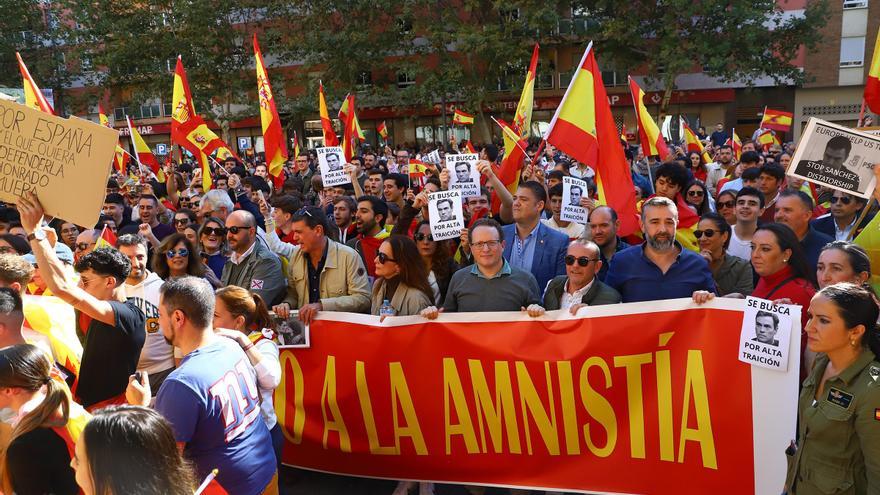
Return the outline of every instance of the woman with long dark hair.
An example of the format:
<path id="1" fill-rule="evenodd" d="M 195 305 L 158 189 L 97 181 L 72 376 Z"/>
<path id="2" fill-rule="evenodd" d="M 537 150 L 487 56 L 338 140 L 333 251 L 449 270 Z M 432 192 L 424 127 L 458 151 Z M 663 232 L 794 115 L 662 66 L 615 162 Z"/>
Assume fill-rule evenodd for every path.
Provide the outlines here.
<path id="1" fill-rule="evenodd" d="M 274 323 L 266 305 L 261 296 L 237 286 L 226 286 L 215 291 L 215 308 L 213 326 L 216 333 L 232 339 L 241 346 L 255 370 L 261 398 L 261 409 L 262 417 L 270 431 L 278 465 L 280 470 L 281 452 L 283 444 L 283 435 L 276 416 L 272 400 L 274 392 L 281 380 L 281 370 L 278 348 L 274 341 Z"/>
<path id="2" fill-rule="evenodd" d="M 708 190 L 706 186 L 702 181 L 694 180 L 687 185 L 682 193 L 687 204 L 695 210 L 697 214 L 701 216 L 712 211 Z"/>
<path id="3" fill-rule="evenodd" d="M 687 163 L 691 172 L 693 173 L 695 179 L 704 182 L 706 181 L 708 173 L 706 165 L 703 164 L 701 154 L 695 151 L 692 151 L 687 154 Z"/>
<path id="4" fill-rule="evenodd" d="M 418 315 L 422 309 L 433 305 L 434 293 L 428 281 L 428 272 L 413 240 L 403 235 L 392 235 L 383 241 L 377 250 L 376 261 L 376 279 L 373 286 L 371 313 L 378 316 L 384 301 L 388 301 L 397 316 Z"/>
<path id="5" fill-rule="evenodd" d="M 727 253 L 732 229 L 719 214 L 710 212 L 702 216 L 694 233 L 700 250 L 700 254 L 708 262 L 719 296 L 733 294 L 750 295 L 754 287 L 752 271 L 749 262 L 740 258 Z"/>
<path id="6" fill-rule="evenodd" d="M 428 276 L 429 282 L 434 290 L 434 303 L 439 306 L 443 304 L 452 275 L 459 267 L 452 257 L 448 240 L 436 241 L 431 233 L 429 220 L 423 220 L 417 226 L 413 237 L 424 265 L 429 272 Z"/>
<path id="7" fill-rule="evenodd" d="M 169 423 L 158 413 L 151 409 L 139 406 L 123 405 L 100 409 L 86 426 L 76 445 L 76 453 L 72 465 L 76 472 L 76 480 L 85 495 L 192 495 L 196 482 L 190 463 L 182 456 Z"/>
<path id="8" fill-rule="evenodd" d="M 42 350 L 30 344 L 20 344 L 0 349 L 0 408 L 5 416 L 2 421 L 12 424 L 11 438 L 3 456 L 2 468 L 3 493 L 24 495 L 37 494 L 75 494 L 79 491 L 70 465 L 73 446 L 89 414 L 72 402 L 64 381 L 52 377 L 52 365 Z M 73 407 L 74 413 L 72 420 L 71 413 Z"/>
<path id="9" fill-rule="evenodd" d="M 794 232 L 784 224 L 770 223 L 759 227 L 753 235 L 751 261 L 754 270 L 760 277 L 752 296 L 764 299 L 779 300 L 807 308 L 816 291 L 814 279 L 815 273 L 810 269 L 804 252 Z M 812 363 L 812 357 L 809 353 L 803 354 L 806 347 L 806 335 L 802 334 L 801 350 L 802 354 L 802 364 L 801 375 L 802 379 Z M 808 318 L 806 311 L 802 311 L 801 328 L 806 326 Z"/>
<path id="10" fill-rule="evenodd" d="M 202 277 L 209 281 L 215 288 L 221 286 L 220 282 L 210 269 L 203 263 L 197 247 L 191 243 L 184 233 L 175 233 L 166 237 L 158 247 L 153 258 L 153 271 L 164 280 L 186 276 Z"/>
<path id="11" fill-rule="evenodd" d="M 226 235 L 225 222 L 217 217 L 208 217 L 204 221 L 198 232 L 198 237 L 201 253 L 206 265 L 211 268 L 217 278 L 222 277 L 223 268 L 229 257 Z"/>
<path id="12" fill-rule="evenodd" d="M 826 286 L 813 297 L 809 306 L 810 319 L 805 329 L 809 350 L 817 355 L 816 361 L 801 390 L 798 406 L 798 444 L 790 449 L 786 485 L 790 495 L 825 493 L 864 495 L 877 493 L 880 476 L 880 429 L 877 425 L 880 390 L 876 383 L 880 372 L 880 330 L 877 326 L 879 311 L 872 289 L 847 282 Z"/>

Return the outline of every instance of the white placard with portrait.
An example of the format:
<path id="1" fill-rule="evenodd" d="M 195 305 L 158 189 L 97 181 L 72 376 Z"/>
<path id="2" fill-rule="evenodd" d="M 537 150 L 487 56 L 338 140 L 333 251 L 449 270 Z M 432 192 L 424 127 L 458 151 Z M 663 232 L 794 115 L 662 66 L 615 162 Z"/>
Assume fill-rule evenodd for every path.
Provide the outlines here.
<path id="1" fill-rule="evenodd" d="M 345 160 L 342 148 L 338 147 L 319 147 L 316 149 L 323 186 L 328 187 L 352 183 L 350 177 L 344 169 Z"/>
<path id="2" fill-rule="evenodd" d="M 560 220 L 565 221 L 586 224 L 588 216 L 587 210 L 580 205 L 581 198 L 586 197 L 588 193 L 587 182 L 570 176 L 563 176 L 563 190 L 562 203 L 560 211 Z"/>
<path id="3" fill-rule="evenodd" d="M 429 219 L 431 231 L 434 240 L 441 240 L 457 238 L 461 236 L 461 231 L 464 227 L 464 220 L 461 191 L 455 190 L 448 191 L 439 191 L 428 195 L 429 202 L 428 206 L 429 210 Z"/>
<path id="4" fill-rule="evenodd" d="M 469 154 L 449 154 L 445 156 L 446 164 L 446 169 L 449 175 L 449 190 L 454 190 L 461 191 L 463 199 L 480 195 L 480 174 L 477 168 L 477 164 L 479 160 L 479 155 L 471 153 Z"/>
<path id="5" fill-rule="evenodd" d="M 792 334 L 792 308 L 788 305 L 777 305 L 771 301 L 747 296 L 741 331 L 738 357 L 740 361 L 756 366 L 782 371 L 787 371 L 789 358 L 789 340 Z"/>

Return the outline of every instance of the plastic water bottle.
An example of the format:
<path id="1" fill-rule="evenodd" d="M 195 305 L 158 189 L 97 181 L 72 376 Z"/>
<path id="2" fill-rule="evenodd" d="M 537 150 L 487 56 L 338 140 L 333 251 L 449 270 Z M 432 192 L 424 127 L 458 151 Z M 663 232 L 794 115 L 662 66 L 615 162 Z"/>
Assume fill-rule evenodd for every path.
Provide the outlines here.
<path id="1" fill-rule="evenodd" d="M 391 305 L 389 299 L 384 299 L 379 311 L 379 316 L 395 316 L 396 311 Z"/>

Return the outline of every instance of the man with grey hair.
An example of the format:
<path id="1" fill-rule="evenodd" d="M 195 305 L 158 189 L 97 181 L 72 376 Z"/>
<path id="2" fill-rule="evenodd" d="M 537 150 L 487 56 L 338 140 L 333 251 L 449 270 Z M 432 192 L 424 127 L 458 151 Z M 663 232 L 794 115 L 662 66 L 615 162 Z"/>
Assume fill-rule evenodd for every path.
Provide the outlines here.
<path id="1" fill-rule="evenodd" d="M 209 217 L 216 217 L 225 221 L 228 215 L 232 213 L 234 209 L 234 204 L 230 198 L 228 192 L 223 190 L 214 189 L 205 193 L 201 200 L 198 216 L 200 221 Z"/>
<path id="2" fill-rule="evenodd" d="M 600 248 L 593 242 L 580 237 L 569 244 L 564 260 L 566 265 L 566 275 L 557 276 L 548 282 L 543 298 L 545 310 L 568 309 L 572 314 L 576 314 L 581 307 L 591 305 L 615 304 L 621 302 L 621 296 L 617 291 L 597 279 L 596 275 L 603 264 L 600 253 Z"/>
<path id="3" fill-rule="evenodd" d="M 215 468 L 219 471 L 216 480 L 227 493 L 277 493 L 276 463 L 269 430 L 260 418 L 260 401 L 256 373 L 245 353 L 248 347 L 214 333 L 212 324 L 215 305 L 214 291 L 206 280 L 199 277 L 186 276 L 166 281 L 160 291 L 159 320 L 162 336 L 185 355 L 180 366 L 167 377 L 156 395 L 155 408 L 172 426 L 176 441 L 183 446 L 183 452 L 195 465 L 198 479 L 203 479 Z M 148 376 L 131 375 L 125 397 L 130 404 L 149 406 L 151 393 Z"/>
<path id="4" fill-rule="evenodd" d="M 621 294 L 623 302 L 649 301 L 653 300 L 691 297 L 695 291 L 704 290 L 715 293 L 715 285 L 707 261 L 694 251 L 684 249 L 675 239 L 678 222 L 678 211 L 675 203 L 664 197 L 656 196 L 647 200 L 643 205 L 640 218 L 640 226 L 645 240 L 642 244 L 633 246 L 618 253 L 612 258 L 605 282 Z"/>
<path id="5" fill-rule="evenodd" d="M 227 239 L 231 252 L 229 260 L 224 266 L 221 278 L 223 285 L 235 285 L 251 291 L 261 296 L 267 305 L 279 304 L 285 295 L 286 283 L 280 258 L 270 250 L 263 240 L 257 238 L 256 220 L 252 214 L 243 210 L 237 210 L 228 215 L 225 223 Z"/>

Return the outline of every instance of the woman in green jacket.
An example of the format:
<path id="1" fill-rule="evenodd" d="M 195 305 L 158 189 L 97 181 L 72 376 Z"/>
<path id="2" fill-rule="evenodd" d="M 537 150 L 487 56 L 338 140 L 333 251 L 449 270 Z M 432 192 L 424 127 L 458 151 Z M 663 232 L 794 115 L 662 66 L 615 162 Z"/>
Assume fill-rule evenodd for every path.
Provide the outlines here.
<path id="1" fill-rule="evenodd" d="M 859 495 L 880 493 L 880 365 L 876 357 L 880 352 L 880 331 L 877 326 L 879 311 L 872 290 L 848 282 L 826 286 L 812 298 L 809 309 L 810 317 L 806 327 L 809 349 L 817 354 L 816 361 L 802 388 L 798 406 L 798 444 L 788 448 L 789 464 L 787 480 L 788 493 L 794 495 L 829 494 L 848 494 Z"/>
<path id="2" fill-rule="evenodd" d="M 428 281 L 428 273 L 414 241 L 405 235 L 392 235 L 383 241 L 379 247 L 375 258 L 376 278 L 372 289 L 371 306 L 371 314 L 379 315 L 384 301 L 388 301 L 394 312 L 394 316 L 418 315 L 421 310 L 433 304 L 433 292 Z"/>

